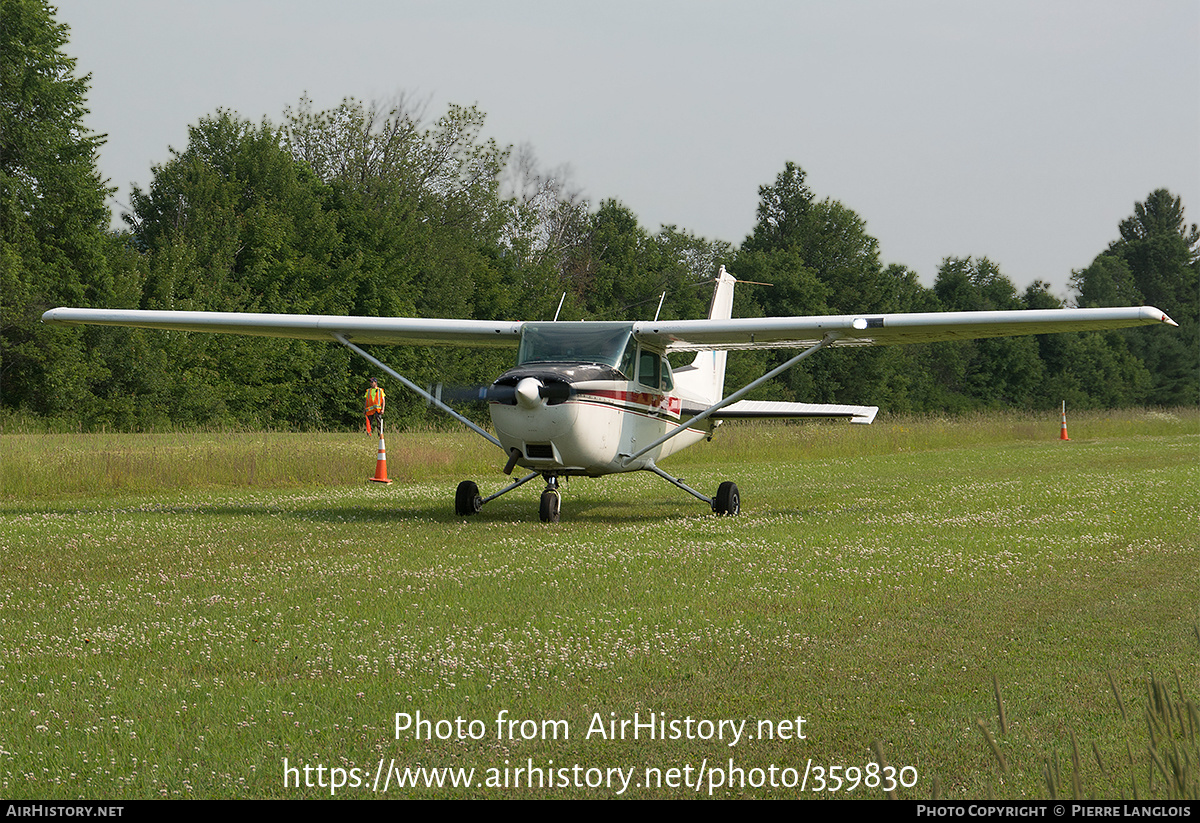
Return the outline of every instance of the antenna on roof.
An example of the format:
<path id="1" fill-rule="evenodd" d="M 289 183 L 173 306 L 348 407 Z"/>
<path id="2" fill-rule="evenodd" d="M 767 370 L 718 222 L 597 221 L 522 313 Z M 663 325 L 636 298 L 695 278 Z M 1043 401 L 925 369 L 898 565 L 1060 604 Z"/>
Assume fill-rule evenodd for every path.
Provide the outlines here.
<path id="1" fill-rule="evenodd" d="M 664 291 L 661 296 L 654 318 L 654 322 L 658 320 L 665 297 L 666 292 Z"/>

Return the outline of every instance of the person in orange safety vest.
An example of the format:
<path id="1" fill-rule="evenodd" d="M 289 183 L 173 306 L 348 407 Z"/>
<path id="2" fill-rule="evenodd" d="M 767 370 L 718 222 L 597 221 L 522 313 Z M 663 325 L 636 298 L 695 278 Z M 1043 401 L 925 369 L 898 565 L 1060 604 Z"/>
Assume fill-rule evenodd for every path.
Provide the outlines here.
<path id="1" fill-rule="evenodd" d="M 372 432 L 372 421 L 377 425 L 382 435 L 382 423 L 386 402 L 384 390 L 378 387 L 377 379 L 373 377 L 370 380 L 370 385 L 365 394 L 365 405 L 366 427 L 368 435 Z"/>

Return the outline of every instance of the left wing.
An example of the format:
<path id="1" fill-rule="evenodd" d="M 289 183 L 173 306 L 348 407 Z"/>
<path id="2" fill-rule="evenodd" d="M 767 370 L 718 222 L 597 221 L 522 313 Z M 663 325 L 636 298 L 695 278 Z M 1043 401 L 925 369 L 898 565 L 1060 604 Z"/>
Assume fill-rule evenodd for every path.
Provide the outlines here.
<path id="1" fill-rule="evenodd" d="M 357 344 L 460 345 L 470 346 L 510 346 L 518 343 L 522 322 L 440 319 L 355 317 L 328 315 L 304 315 L 183 311 L 111 310 L 102 309 L 57 308 L 43 313 L 43 322 L 55 325 L 108 325 L 150 329 L 224 333 L 330 341 L 338 334 Z"/>
<path id="2" fill-rule="evenodd" d="M 633 330 L 639 340 L 668 352 L 765 348 L 805 348 L 815 345 L 828 336 L 833 336 L 832 346 L 872 346 L 959 340 L 978 338 L 1108 329 L 1163 323 L 1173 326 L 1178 325 L 1164 313 L 1153 307 L 1139 307 L 931 313 L 749 318 L 724 320 L 689 320 L 636 322 Z"/>

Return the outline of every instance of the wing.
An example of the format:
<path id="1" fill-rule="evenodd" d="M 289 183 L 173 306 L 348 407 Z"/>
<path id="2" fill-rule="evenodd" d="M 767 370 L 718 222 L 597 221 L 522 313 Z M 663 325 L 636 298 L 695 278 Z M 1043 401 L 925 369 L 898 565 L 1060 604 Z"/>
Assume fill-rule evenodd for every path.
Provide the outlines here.
<path id="1" fill-rule="evenodd" d="M 522 323 L 449 319 L 392 318 L 183 311 L 159 311 L 56 308 L 44 313 L 42 322 L 59 325 L 109 325 L 164 330 L 212 332 L 329 341 L 338 333 L 357 344 L 453 345 L 478 346 L 512 346 L 519 340 Z"/>
<path id="2" fill-rule="evenodd" d="M 1143 307 L 971 312 L 952 312 L 874 315 L 869 314 L 814 317 L 781 317 L 720 320 L 687 320 L 634 323 L 634 332 L 639 340 L 668 352 L 765 348 L 806 348 L 833 334 L 833 346 L 870 346 L 960 340 L 979 338 L 1121 328 L 1162 323 L 1178 325 L 1157 308 Z"/>
<path id="3" fill-rule="evenodd" d="M 963 312 L 665 321 L 634 323 L 637 339 L 668 352 L 718 349 L 799 348 L 812 346 L 828 335 L 835 336 L 834 346 L 890 345 L 990 337 L 1119 328 L 1175 322 L 1154 307 L 1133 307 L 992 312 Z M 57 308 L 43 314 L 44 323 L 60 325 L 110 325 L 165 330 L 227 333 L 328 341 L 337 333 L 358 344 L 512 346 L 519 339 L 522 322 L 449 319 L 393 318 L 181 311 L 158 311 Z"/>

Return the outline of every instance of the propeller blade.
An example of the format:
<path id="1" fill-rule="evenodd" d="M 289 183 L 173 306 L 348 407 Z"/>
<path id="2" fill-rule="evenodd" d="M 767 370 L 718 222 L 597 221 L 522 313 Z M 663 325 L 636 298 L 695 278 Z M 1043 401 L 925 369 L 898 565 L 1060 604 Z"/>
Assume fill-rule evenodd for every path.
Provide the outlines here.
<path id="1" fill-rule="evenodd" d="M 485 389 L 486 399 L 490 402 L 495 402 L 511 404 L 515 403 L 516 391 L 515 386 L 507 385 L 500 385 L 492 384 Z"/>
<path id="2" fill-rule="evenodd" d="M 564 402 L 574 394 L 574 390 L 571 384 L 564 382 L 552 382 L 542 385 L 539 391 L 539 395 L 549 403 L 559 403 Z"/>
<path id="3" fill-rule="evenodd" d="M 448 404 L 497 401 L 504 402 L 505 397 L 512 398 L 512 387 L 499 387 L 481 384 L 461 386 L 438 384 L 430 388 L 429 392 Z"/>

